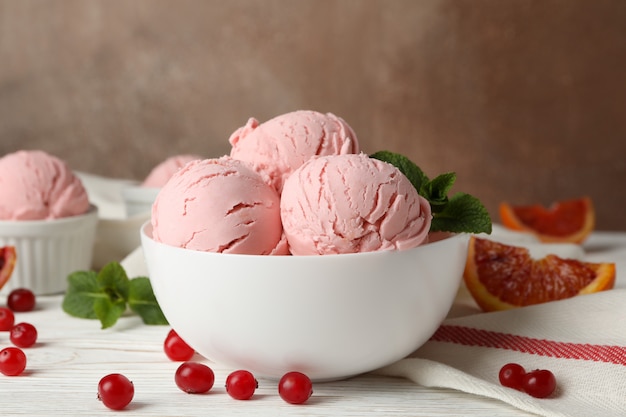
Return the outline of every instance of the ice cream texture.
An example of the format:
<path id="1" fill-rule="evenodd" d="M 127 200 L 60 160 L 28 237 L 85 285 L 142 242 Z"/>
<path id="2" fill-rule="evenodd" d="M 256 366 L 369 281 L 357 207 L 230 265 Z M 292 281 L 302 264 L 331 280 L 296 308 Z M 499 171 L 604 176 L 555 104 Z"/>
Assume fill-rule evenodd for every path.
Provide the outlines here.
<path id="1" fill-rule="evenodd" d="M 200 156 L 192 154 L 181 154 L 172 156 L 164 160 L 153 168 L 141 184 L 144 187 L 159 188 L 165 185 L 172 175 L 185 165 L 187 163 L 193 160 L 202 159 Z"/>
<path id="2" fill-rule="evenodd" d="M 358 140 L 354 131 L 343 119 L 331 113 L 324 114 L 319 112 L 308 110 L 298 110 L 275 117 L 263 123 L 254 118 L 250 118 L 245 126 L 238 129 L 230 136 L 229 141 L 232 146 L 230 156 L 250 164 L 255 170 L 261 174 L 265 181 L 281 193 L 285 181 L 291 173 L 313 156 L 320 155 L 353 154 L 360 151 Z"/>
<path id="3" fill-rule="evenodd" d="M 260 175 L 242 162 L 226 156 L 220 158 L 195 160 L 188 163 L 174 174 L 160 191 L 153 205 L 151 220 L 155 240 L 169 245 L 196 250 L 222 253 L 268 255 L 288 254 L 287 247 L 282 231 L 279 196 L 275 189 L 264 182 Z"/>
<path id="4" fill-rule="evenodd" d="M 369 157 L 361 153 L 341 155 L 313 157 L 296 170 L 285 182 L 281 198 L 281 215 L 284 231 L 292 255 L 336 254 L 388 250 L 402 250 L 415 247 L 426 241 L 431 223 L 431 210 L 429 202 L 418 194 L 415 188 L 406 177 L 393 165 Z"/>
<path id="5" fill-rule="evenodd" d="M 23 150 L 8 154 L 0 158 L 0 191 L 2 195 L 0 202 L 0 220 L 42 220 L 63 218 L 86 213 L 89 209 L 90 205 L 87 193 L 81 181 L 63 160 L 40 150 Z"/>

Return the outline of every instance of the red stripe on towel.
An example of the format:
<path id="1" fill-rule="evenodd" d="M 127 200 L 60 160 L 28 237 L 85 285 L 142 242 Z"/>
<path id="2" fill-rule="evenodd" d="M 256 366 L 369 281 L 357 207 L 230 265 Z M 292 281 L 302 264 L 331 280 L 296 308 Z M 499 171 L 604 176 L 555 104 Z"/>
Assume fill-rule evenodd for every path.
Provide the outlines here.
<path id="1" fill-rule="evenodd" d="M 609 363 L 621 365 L 626 365 L 626 346 L 600 345 L 559 342 L 543 339 L 539 339 L 467 327 L 450 325 L 442 325 L 431 338 L 430 341 L 446 342 L 465 345 L 505 349 L 543 356 L 558 358 L 583 360 Z"/>

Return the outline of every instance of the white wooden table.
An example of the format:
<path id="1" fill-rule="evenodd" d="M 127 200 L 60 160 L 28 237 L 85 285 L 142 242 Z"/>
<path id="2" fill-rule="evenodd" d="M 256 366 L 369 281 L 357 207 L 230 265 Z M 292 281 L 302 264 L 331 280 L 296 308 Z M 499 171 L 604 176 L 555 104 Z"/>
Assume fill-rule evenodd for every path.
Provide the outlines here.
<path id="1" fill-rule="evenodd" d="M 38 344 L 25 350 L 28 359 L 27 370 L 19 377 L 7 377 L 0 374 L 0 416 L 110 416 L 114 413 L 97 400 L 97 384 L 101 377 L 114 372 L 123 373 L 134 382 L 135 398 L 123 413 L 127 415 L 167 417 L 172 416 L 338 416 L 528 416 L 528 414 L 499 401 L 450 390 L 424 388 L 407 380 L 367 374 L 347 380 L 314 384 L 314 394 L 306 404 L 297 406 L 285 403 L 277 394 L 276 381 L 259 379 L 259 388 L 250 401 L 238 401 L 230 398 L 223 387 L 226 376 L 233 370 L 209 362 L 197 355 L 194 360 L 203 361 L 213 368 L 216 378 L 215 387 L 206 395 L 188 395 L 179 390 L 174 382 L 174 373 L 180 363 L 172 362 L 164 355 L 162 346 L 169 326 L 144 326 L 138 317 L 130 315 L 121 318 L 113 328 L 101 331 L 100 322 L 69 317 L 60 307 L 62 296 L 39 297 L 36 311 L 16 314 L 16 320 L 29 322 L 37 327 L 39 333 Z M 591 261 L 616 261 L 618 273 L 616 287 L 626 287 L 626 251 L 626 233 L 595 233 L 584 246 Z M 11 345 L 8 332 L 0 332 L 0 349 Z M 2 295 L 0 306 L 5 303 Z"/>
<path id="2" fill-rule="evenodd" d="M 249 401 L 235 401 L 224 390 L 224 380 L 231 370 L 212 363 L 197 355 L 194 360 L 204 361 L 215 370 L 216 380 L 213 389 L 208 394 L 192 395 L 181 392 L 174 383 L 174 373 L 179 364 L 171 361 L 164 354 L 162 345 L 169 326 L 146 326 L 135 316 L 122 317 L 113 328 L 101 331 L 99 322 L 69 317 L 60 308 L 61 296 L 39 297 L 36 311 L 15 314 L 16 320 L 30 322 L 37 327 L 39 334 L 37 345 L 24 350 L 28 359 L 27 370 L 19 377 L 7 377 L 0 374 L 0 413 L 3 417 L 17 415 L 42 416 L 110 416 L 114 413 L 97 400 L 97 385 L 100 378 L 108 373 L 121 372 L 134 381 L 135 397 L 125 411 L 126 415 L 151 416 L 321 416 L 522 416 L 529 415 L 500 402 L 449 390 L 426 389 L 406 380 L 366 374 L 348 380 L 314 384 L 314 394 L 305 405 L 289 405 L 277 395 L 276 381 L 259 379 L 259 389 Z M 0 348 L 11 345 L 7 332 L 0 332 Z"/>

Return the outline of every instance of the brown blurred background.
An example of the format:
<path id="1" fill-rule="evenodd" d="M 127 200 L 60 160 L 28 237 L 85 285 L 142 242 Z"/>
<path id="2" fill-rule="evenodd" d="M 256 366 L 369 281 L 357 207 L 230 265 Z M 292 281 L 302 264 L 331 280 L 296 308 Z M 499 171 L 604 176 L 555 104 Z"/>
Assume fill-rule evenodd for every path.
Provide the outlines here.
<path id="1" fill-rule="evenodd" d="M 590 194 L 596 204 L 598 229 L 626 230 L 624 182 L 626 169 L 626 0 L 229 0 L 66 0 L 62 1 L 0 0 L 0 155 L 24 148 L 40 148 L 63 158 L 75 169 L 110 177 L 142 179 L 152 167 L 174 153 L 195 153 L 214 158 L 229 152 L 228 136 L 252 115 L 263 121 L 288 110 L 309 109 L 339 114 L 356 130 L 364 152 L 386 149 L 407 154 L 431 176 L 453 170 L 459 175 L 456 188 L 481 198 L 497 221 L 497 204 L 504 199 L 518 204 L 541 203 Z"/>

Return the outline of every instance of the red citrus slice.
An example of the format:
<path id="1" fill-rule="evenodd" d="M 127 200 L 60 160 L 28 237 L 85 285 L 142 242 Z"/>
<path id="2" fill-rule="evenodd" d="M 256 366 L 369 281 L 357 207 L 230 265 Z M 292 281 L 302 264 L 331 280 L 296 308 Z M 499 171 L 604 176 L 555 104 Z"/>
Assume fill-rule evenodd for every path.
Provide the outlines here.
<path id="1" fill-rule="evenodd" d="M 569 298 L 577 295 L 593 293 L 613 288 L 616 274 L 615 263 L 592 263 L 571 259 L 564 259 L 554 255 L 548 255 L 540 259 L 533 259 L 527 248 L 508 245 L 472 236 L 469 242 L 468 253 L 464 275 L 465 284 L 479 306 L 485 311 L 502 310 Z"/>
<path id="2" fill-rule="evenodd" d="M 15 266 L 16 260 L 16 254 L 15 247 L 11 246 L 0 247 L 0 290 L 10 278 L 13 272 Z"/>
<path id="3" fill-rule="evenodd" d="M 595 228 L 595 211 L 591 200 L 588 196 L 577 199 L 557 201 L 548 208 L 539 205 L 515 206 L 506 202 L 500 203 L 499 212 L 503 225 L 509 229 L 533 233 L 541 242 L 566 243 L 582 243 Z"/>

